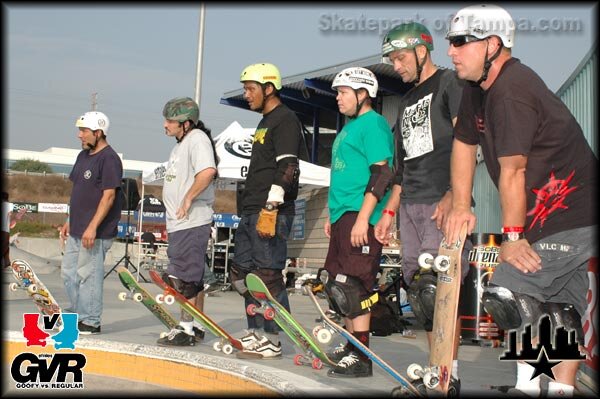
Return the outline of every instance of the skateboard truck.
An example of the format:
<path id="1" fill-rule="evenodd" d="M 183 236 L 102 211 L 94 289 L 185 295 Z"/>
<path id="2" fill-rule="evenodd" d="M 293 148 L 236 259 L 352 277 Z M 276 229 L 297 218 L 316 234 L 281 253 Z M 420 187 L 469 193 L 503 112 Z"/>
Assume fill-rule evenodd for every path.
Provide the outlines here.
<path id="1" fill-rule="evenodd" d="M 433 389 L 439 385 L 440 381 L 439 375 L 437 367 L 426 367 L 424 368 L 418 364 L 414 363 L 409 365 L 407 369 L 407 376 L 413 381 L 414 381 L 420 378 L 422 379 L 425 386 L 429 389 Z"/>

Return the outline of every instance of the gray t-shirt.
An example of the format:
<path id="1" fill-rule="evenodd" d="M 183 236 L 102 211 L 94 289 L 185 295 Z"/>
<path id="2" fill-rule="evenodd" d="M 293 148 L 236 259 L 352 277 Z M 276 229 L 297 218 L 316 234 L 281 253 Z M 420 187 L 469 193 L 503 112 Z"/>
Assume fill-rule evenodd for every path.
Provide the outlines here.
<path id="1" fill-rule="evenodd" d="M 171 152 L 164 178 L 163 193 L 163 199 L 166 209 L 166 216 L 167 232 L 173 232 L 212 223 L 213 208 L 212 208 L 215 198 L 214 184 L 212 181 L 209 186 L 195 198 L 188 213 L 188 218 L 177 220 L 176 215 L 177 210 L 181 205 L 186 194 L 194 182 L 195 175 L 208 168 L 216 168 L 212 146 L 209 138 L 204 132 L 194 128 L 181 142 L 177 143 Z"/>
<path id="2" fill-rule="evenodd" d="M 452 119 L 457 115 L 462 93 L 463 81 L 459 80 L 453 70 L 438 69 L 431 77 L 405 94 L 401 101 L 398 118 L 394 131 L 397 151 L 395 160 L 396 176 L 394 183 L 402 185 L 402 203 L 432 204 L 440 200 L 447 190 L 450 182 L 450 156 L 452 147 L 453 133 Z"/>

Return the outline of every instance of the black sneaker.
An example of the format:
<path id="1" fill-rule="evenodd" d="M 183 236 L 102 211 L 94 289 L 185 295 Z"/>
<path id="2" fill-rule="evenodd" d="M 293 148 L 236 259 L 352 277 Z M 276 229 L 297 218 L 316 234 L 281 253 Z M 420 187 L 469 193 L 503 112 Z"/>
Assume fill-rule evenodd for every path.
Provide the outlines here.
<path id="1" fill-rule="evenodd" d="M 461 382 L 460 379 L 456 379 L 452 376 L 448 388 L 447 397 L 459 397 L 460 393 Z"/>
<path id="2" fill-rule="evenodd" d="M 328 371 L 328 376 L 335 377 L 349 378 L 368 377 L 372 376 L 372 362 L 361 360 L 355 352 L 351 351 L 348 355 L 341 359 L 332 369 Z"/>
<path id="3" fill-rule="evenodd" d="M 201 341 L 204 339 L 205 335 L 205 331 L 199 327 L 193 326 L 194 337 L 196 341 L 197 342 Z"/>
<path id="4" fill-rule="evenodd" d="M 195 346 L 195 336 L 187 334 L 181 326 L 177 326 L 171 330 L 169 334 L 157 340 L 157 345 L 162 346 Z"/>
<path id="5" fill-rule="evenodd" d="M 101 327 L 99 326 L 96 327 L 85 324 L 82 322 L 78 322 L 78 329 L 80 334 L 83 335 L 99 334 L 101 331 Z"/>
<path id="6" fill-rule="evenodd" d="M 337 363 L 350 353 L 350 351 L 349 344 L 340 343 L 337 347 L 334 348 L 332 352 L 327 352 L 327 356 L 332 362 Z"/>

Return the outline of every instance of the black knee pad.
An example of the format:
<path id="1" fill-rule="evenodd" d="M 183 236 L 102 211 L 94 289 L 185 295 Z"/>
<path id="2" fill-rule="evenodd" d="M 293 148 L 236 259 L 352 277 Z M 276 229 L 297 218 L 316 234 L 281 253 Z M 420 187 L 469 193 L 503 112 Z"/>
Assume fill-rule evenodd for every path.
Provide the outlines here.
<path id="1" fill-rule="evenodd" d="M 431 273 L 424 273 L 419 275 L 417 279 L 413 280 L 407 291 L 407 299 L 411 307 L 416 318 L 426 331 L 431 332 L 433 325 L 433 315 L 435 307 L 435 300 L 437 284 L 437 278 Z"/>
<path id="2" fill-rule="evenodd" d="M 581 317 L 573 305 L 564 303 L 554 303 L 548 302 L 544 304 L 546 312 L 550 317 L 551 322 L 554 329 L 562 327 L 568 332 L 571 331 L 575 331 L 575 339 L 580 345 L 584 345 L 584 336 L 581 321 Z"/>
<path id="3" fill-rule="evenodd" d="M 325 284 L 325 290 L 330 299 L 330 302 L 334 304 L 333 308 L 338 313 L 351 319 L 361 315 L 369 313 L 372 305 L 377 302 L 379 298 L 378 293 L 370 294 L 366 293 L 360 281 L 356 277 L 337 274 L 335 282 L 330 280 Z"/>
<path id="4" fill-rule="evenodd" d="M 163 273 L 162 276 L 163 281 L 180 293 L 186 298 L 189 299 L 195 298 L 197 294 L 203 290 L 203 285 L 204 285 L 202 281 L 198 283 L 192 282 L 186 282 L 176 277 L 170 275 L 166 273 Z"/>
<path id="5" fill-rule="evenodd" d="M 543 303 L 532 297 L 525 294 L 515 293 L 506 288 L 493 285 L 486 286 L 482 295 L 482 303 L 486 311 L 491 315 L 498 326 L 503 330 L 522 329 L 527 325 L 532 325 L 532 331 L 537 331 L 539 319 L 545 312 Z"/>
<path id="6" fill-rule="evenodd" d="M 229 268 L 229 277 L 231 284 L 235 291 L 242 296 L 246 298 L 252 298 L 248 290 L 245 282 L 245 278 L 248 273 L 246 270 L 241 268 L 235 264 L 231 264 Z"/>

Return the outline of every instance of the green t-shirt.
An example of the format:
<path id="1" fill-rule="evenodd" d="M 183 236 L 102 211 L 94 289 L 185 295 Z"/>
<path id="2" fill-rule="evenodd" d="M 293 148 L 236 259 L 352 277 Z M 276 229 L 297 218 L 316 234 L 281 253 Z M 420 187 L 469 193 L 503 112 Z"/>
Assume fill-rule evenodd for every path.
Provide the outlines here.
<path id="1" fill-rule="evenodd" d="M 394 149 L 392 132 L 385 118 L 372 110 L 347 123 L 335 139 L 332 150 L 331 178 L 328 201 L 331 224 L 335 222 L 347 211 L 360 211 L 364 198 L 366 188 L 371 175 L 369 168 L 371 164 L 387 160 L 388 166 L 392 166 Z M 369 220 L 370 224 L 375 225 L 380 218 L 384 207 L 390 195 L 389 190 L 382 200 L 378 203 Z"/>

